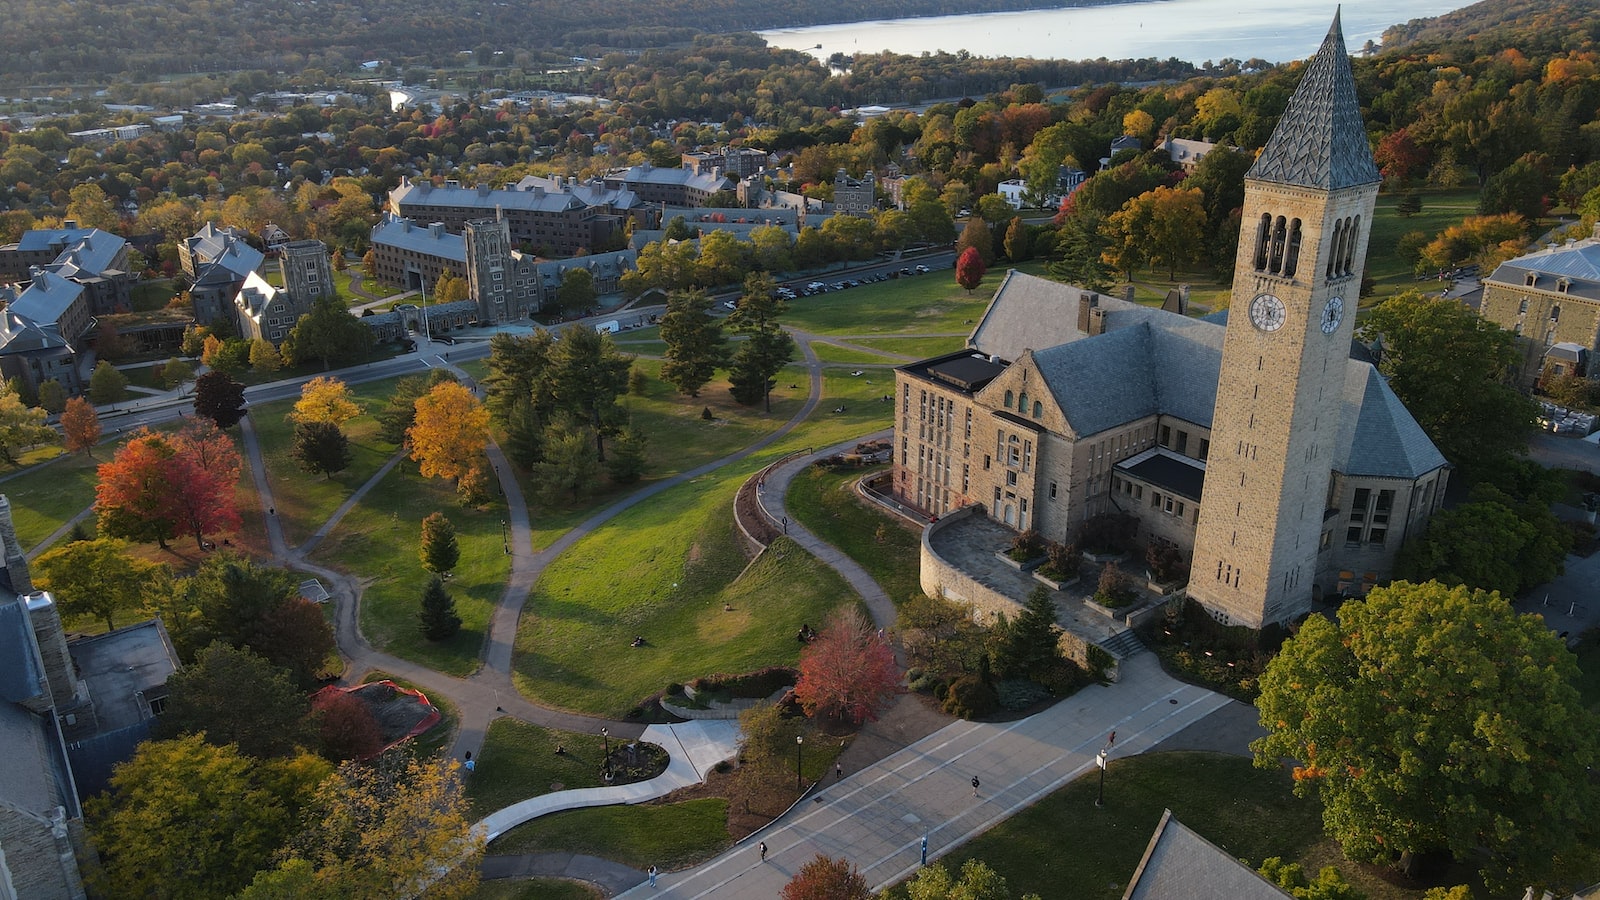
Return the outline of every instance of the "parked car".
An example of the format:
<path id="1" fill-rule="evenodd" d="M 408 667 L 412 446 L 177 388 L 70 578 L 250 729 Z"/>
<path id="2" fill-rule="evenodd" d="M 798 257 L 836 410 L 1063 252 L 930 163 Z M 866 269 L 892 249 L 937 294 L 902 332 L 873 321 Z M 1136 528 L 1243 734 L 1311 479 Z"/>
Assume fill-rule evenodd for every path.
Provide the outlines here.
<path id="1" fill-rule="evenodd" d="M 928 266 L 920 264 L 915 267 L 915 272 L 918 274 L 924 274 L 929 272 L 930 270 Z"/>

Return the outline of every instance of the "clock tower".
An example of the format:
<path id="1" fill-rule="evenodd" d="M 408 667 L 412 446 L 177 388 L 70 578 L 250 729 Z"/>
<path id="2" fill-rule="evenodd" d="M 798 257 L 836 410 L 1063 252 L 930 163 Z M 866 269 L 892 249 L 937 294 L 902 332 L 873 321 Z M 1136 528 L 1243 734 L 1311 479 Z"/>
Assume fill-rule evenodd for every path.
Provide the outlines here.
<path id="1" fill-rule="evenodd" d="M 1338 14 L 1272 135 L 1246 176 L 1242 222 L 1188 593 L 1222 621 L 1258 628 L 1309 610 L 1332 469 L 1336 457 L 1353 323 L 1379 181 L 1358 104 Z"/>

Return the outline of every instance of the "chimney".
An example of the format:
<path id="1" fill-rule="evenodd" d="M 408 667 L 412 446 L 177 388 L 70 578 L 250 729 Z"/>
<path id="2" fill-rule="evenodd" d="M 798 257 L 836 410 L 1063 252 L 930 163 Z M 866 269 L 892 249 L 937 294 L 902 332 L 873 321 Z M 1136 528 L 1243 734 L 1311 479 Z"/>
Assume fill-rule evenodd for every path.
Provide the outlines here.
<path id="1" fill-rule="evenodd" d="M 430 237 L 435 238 L 442 238 L 444 231 L 444 224 L 439 222 L 430 223 L 428 227 Z"/>
<path id="2" fill-rule="evenodd" d="M 34 590 L 27 558 L 16 535 L 11 509 L 8 498 L 0 493 L 0 546 L 3 550 L 5 565 L 13 591 L 19 595 L 32 593 Z"/>
<path id="3" fill-rule="evenodd" d="M 1098 308 L 1098 296 L 1091 292 L 1082 292 L 1079 297 L 1078 320 L 1078 331 L 1085 334 L 1089 334 L 1091 325 L 1091 311 Z"/>
<path id="4" fill-rule="evenodd" d="M 44 591 L 34 591 L 24 595 L 49 690 L 47 705 L 62 709 L 74 706 L 82 692 L 69 651 L 58 609 L 52 597 Z"/>
<path id="5" fill-rule="evenodd" d="M 68 230 L 78 230 L 78 222 L 73 219 L 63 219 L 63 229 Z"/>
<path id="6" fill-rule="evenodd" d="M 1131 284 L 1124 286 L 1122 299 L 1126 302 L 1133 303 L 1135 299 L 1135 287 Z"/>

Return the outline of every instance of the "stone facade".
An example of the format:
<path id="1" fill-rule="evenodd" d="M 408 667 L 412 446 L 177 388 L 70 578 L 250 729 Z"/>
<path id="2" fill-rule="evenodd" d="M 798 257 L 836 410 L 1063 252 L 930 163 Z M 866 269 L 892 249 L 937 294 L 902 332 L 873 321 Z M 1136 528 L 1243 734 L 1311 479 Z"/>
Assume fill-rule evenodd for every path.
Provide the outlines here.
<path id="1" fill-rule="evenodd" d="M 1579 373 L 1569 361 L 1550 357 L 1550 349 L 1558 344 L 1571 344 L 1586 351 L 1591 361 L 1600 350 L 1600 224 L 1596 224 L 1593 236 L 1582 240 L 1572 240 L 1504 262 L 1485 280 L 1480 315 L 1518 336 L 1523 356 L 1519 372 L 1524 386 L 1533 386 L 1544 374 L 1556 374 L 1552 367 L 1561 368 L 1560 374 L 1582 374 L 1591 378 L 1600 377 L 1600 369 L 1591 362 Z"/>
<path id="2" fill-rule="evenodd" d="M 320 298 L 337 296 L 326 245 L 316 239 L 289 242 L 282 249 L 279 261 L 284 290 L 292 297 L 303 312 L 309 310 L 314 301 Z"/>

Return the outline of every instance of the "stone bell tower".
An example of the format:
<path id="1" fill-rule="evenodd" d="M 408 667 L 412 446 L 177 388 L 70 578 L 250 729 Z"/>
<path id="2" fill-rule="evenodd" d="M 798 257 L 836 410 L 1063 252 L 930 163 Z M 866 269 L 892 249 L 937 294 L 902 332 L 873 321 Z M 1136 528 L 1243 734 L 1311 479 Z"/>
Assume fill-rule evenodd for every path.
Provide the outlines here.
<path id="1" fill-rule="evenodd" d="M 1309 64 L 1280 122 L 1247 175 L 1242 225 L 1215 407 L 1209 457 L 1188 593 L 1222 621 L 1254 627 L 1291 618 L 1309 609 L 1332 468 L 1335 459 L 1350 342 L 1379 180 L 1358 106 L 1350 63 L 1337 15 L 1320 48 Z"/>

